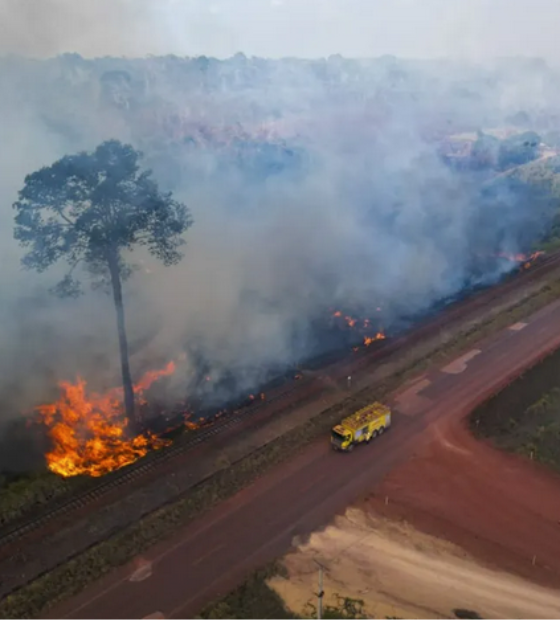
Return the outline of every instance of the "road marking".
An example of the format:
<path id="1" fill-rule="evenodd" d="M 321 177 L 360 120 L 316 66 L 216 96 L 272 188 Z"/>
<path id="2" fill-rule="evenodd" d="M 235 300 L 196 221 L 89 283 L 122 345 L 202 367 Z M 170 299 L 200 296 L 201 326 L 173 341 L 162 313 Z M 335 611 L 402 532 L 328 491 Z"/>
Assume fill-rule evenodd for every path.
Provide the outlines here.
<path id="1" fill-rule="evenodd" d="M 448 374 L 459 374 L 465 371 L 467 367 L 468 362 L 481 353 L 481 349 L 475 349 L 471 351 L 458 358 L 443 368 L 442 367 L 441 372 Z"/>
<path id="2" fill-rule="evenodd" d="M 524 322 L 517 322 L 509 327 L 508 329 L 512 331 L 519 331 L 525 328 L 528 324 Z"/>
<path id="3" fill-rule="evenodd" d="M 191 566 L 195 566 L 199 564 L 212 555 L 216 552 L 224 547 L 224 543 L 222 543 L 210 549 L 207 553 L 203 554 L 205 555 L 200 556 L 195 560 L 191 562 Z"/>
<path id="4" fill-rule="evenodd" d="M 139 582 L 143 581 L 148 578 L 152 575 L 152 563 L 144 559 L 140 558 L 136 563 L 137 567 L 136 569 L 132 574 L 129 579 L 130 582 Z"/>
<path id="5" fill-rule="evenodd" d="M 433 402 L 429 399 L 418 394 L 431 384 L 431 380 L 423 378 L 416 382 L 406 390 L 395 397 L 395 405 L 399 413 L 410 416 L 416 415 L 422 411 Z"/>
<path id="6" fill-rule="evenodd" d="M 143 617 L 143 620 L 146 619 L 152 619 L 165 620 L 165 617 L 162 612 L 156 611 L 149 615 Z"/>

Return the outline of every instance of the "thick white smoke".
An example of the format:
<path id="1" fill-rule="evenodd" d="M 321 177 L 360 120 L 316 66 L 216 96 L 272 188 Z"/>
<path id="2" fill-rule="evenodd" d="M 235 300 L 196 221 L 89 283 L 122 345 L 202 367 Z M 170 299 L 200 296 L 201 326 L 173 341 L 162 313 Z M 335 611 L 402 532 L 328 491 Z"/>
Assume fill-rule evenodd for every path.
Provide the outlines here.
<path id="1" fill-rule="evenodd" d="M 0 53 L 15 53 L 41 57 L 76 52 L 88 57 L 164 55 L 229 57 L 239 51 L 256 56 L 318 58 L 340 53 L 348 57 L 373 57 L 388 54 L 410 58 L 437 58 L 460 57 L 482 60 L 512 56 L 543 57 L 554 64 L 559 61 L 556 24 L 560 18 L 560 7 L 555 0 L 422 0 L 190 0 L 18 0 L 1 0 L 0 5 Z"/>
<path id="2" fill-rule="evenodd" d="M 554 109 L 558 101 L 558 77 L 545 66 L 520 62 L 482 67 L 465 63 L 400 61 L 386 57 L 375 61 L 348 61 L 341 57 L 313 61 L 249 59 L 241 55 L 223 62 L 207 58 L 86 59 L 69 55 L 42 61 L 13 57 L 0 60 L 0 102 L 2 150 L 0 157 L 1 236 L 0 317 L 0 388 L 5 418 L 50 396 L 59 379 L 72 379 L 78 371 L 99 387 L 119 380 L 112 300 L 94 292 L 72 303 L 50 298 L 45 291 L 63 271 L 37 275 L 20 271 L 21 252 L 12 239 L 13 203 L 26 174 L 66 154 L 93 147 L 106 138 L 119 138 L 143 149 L 162 186 L 186 201 L 195 218 L 182 264 L 166 269 L 142 255 L 131 257 L 144 265 L 127 287 L 126 304 L 134 373 L 188 352 L 177 378 L 174 396 L 188 392 L 190 374 L 203 356 L 216 376 L 232 371 L 240 389 L 253 388 L 267 368 L 291 363 L 307 353 L 331 307 L 343 307 L 367 315 L 381 304 L 384 327 L 461 289 L 472 274 L 473 249 L 484 253 L 520 251 L 538 227 L 531 209 L 514 201 L 481 230 L 479 224 L 487 210 L 479 195 L 480 179 L 449 169 L 436 154 L 442 138 L 448 134 L 504 124 L 509 116 L 523 109 L 533 118 Z M 179 33 L 170 31 L 169 3 L 128 2 L 34 2 L 3 0 L 0 15 L 2 49 L 40 56 L 75 50 L 102 55 L 106 38 L 115 53 L 145 53 L 143 44 L 177 43 Z M 214 11 L 202 13 L 198 2 L 184 3 L 208 28 L 208 46 L 226 9 L 217 1 Z"/>

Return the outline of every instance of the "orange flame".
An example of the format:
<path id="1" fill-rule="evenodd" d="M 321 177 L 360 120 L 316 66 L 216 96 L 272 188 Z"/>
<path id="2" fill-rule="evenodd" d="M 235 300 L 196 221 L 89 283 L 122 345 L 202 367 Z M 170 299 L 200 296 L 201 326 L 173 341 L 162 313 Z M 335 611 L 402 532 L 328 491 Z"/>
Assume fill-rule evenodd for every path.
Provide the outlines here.
<path id="1" fill-rule="evenodd" d="M 152 449 L 160 448 L 169 443 L 149 433 L 141 434 L 133 438 L 128 438 L 126 432 L 127 421 L 124 416 L 122 402 L 122 388 L 114 388 L 103 394 L 87 393 L 85 380 L 78 378 L 77 383 L 60 382 L 61 396 L 57 402 L 40 406 L 37 410 L 48 429 L 48 433 L 54 447 L 46 456 L 47 465 L 50 470 L 64 477 L 83 475 L 98 477 L 132 463 Z M 161 377 L 173 374 L 175 370 L 175 364 L 171 361 L 163 370 L 147 372 L 133 388 L 139 402 L 143 402 L 143 392 Z"/>
<path id="2" fill-rule="evenodd" d="M 534 260 L 545 253 L 542 251 L 536 251 L 529 255 L 520 253 L 518 254 L 498 253 L 497 256 L 501 258 L 504 258 L 512 262 L 523 263 L 522 268 L 529 268 Z"/>
<path id="3" fill-rule="evenodd" d="M 348 327 L 352 328 L 356 327 L 364 329 L 369 329 L 371 325 L 371 319 L 368 318 L 361 320 L 348 315 L 343 315 L 341 311 L 336 311 L 331 315 L 336 318 L 343 318 L 346 323 Z M 381 308 L 377 308 L 377 312 L 381 310 Z"/>
<path id="4" fill-rule="evenodd" d="M 366 346 L 370 346 L 373 342 L 385 339 L 386 338 L 385 334 L 381 331 L 374 336 L 364 338 L 364 345 Z"/>

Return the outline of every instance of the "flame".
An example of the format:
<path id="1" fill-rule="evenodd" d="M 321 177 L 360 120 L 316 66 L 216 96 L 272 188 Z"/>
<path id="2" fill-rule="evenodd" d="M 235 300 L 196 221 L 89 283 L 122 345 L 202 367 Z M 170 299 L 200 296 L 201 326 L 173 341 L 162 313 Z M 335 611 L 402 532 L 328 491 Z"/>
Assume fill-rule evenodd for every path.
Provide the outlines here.
<path id="1" fill-rule="evenodd" d="M 196 421 L 191 419 L 191 414 L 187 414 L 185 417 L 184 424 L 187 429 L 192 431 L 201 428 L 203 424 L 210 425 L 210 423 L 202 418 L 200 418 Z M 219 412 L 215 417 L 220 417 L 223 412 Z"/>
<path id="2" fill-rule="evenodd" d="M 536 251 L 529 255 L 520 253 L 516 254 L 500 253 L 497 254 L 498 257 L 507 259 L 512 262 L 521 263 L 523 268 L 527 268 L 530 267 L 533 261 L 540 256 L 545 253 L 542 251 Z"/>
<path id="3" fill-rule="evenodd" d="M 366 346 L 370 346 L 373 342 L 385 339 L 386 338 L 385 334 L 381 331 L 380 331 L 374 336 L 366 336 L 364 339 L 364 345 Z"/>
<path id="4" fill-rule="evenodd" d="M 37 410 L 48 429 L 48 433 L 54 447 L 46 456 L 47 465 L 50 470 L 64 477 L 83 475 L 99 477 L 133 462 L 144 455 L 151 449 L 160 448 L 169 443 L 146 432 L 130 439 L 126 434 L 127 421 L 123 414 L 122 397 L 122 388 L 114 388 L 103 394 L 87 393 L 85 380 L 79 377 L 76 383 L 61 382 L 59 386 L 62 393 L 57 402 L 40 406 Z M 133 388 L 138 401 L 144 403 L 143 394 L 156 380 L 175 373 L 175 364 L 171 361 L 161 370 L 147 372 Z"/>
<path id="5" fill-rule="evenodd" d="M 371 319 L 367 318 L 362 320 L 353 317 L 349 315 L 345 315 L 340 311 L 336 311 L 331 315 L 336 318 L 343 318 L 346 323 L 351 329 L 356 327 L 368 330 L 371 326 Z M 381 310 L 381 308 L 377 308 L 377 312 Z"/>

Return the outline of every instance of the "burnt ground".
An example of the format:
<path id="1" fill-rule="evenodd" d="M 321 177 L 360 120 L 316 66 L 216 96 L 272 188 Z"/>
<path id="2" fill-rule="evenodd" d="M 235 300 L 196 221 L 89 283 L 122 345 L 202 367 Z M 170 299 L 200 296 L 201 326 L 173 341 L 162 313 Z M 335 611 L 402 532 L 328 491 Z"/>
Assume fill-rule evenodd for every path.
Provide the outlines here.
<path id="1" fill-rule="evenodd" d="M 470 415 L 470 428 L 475 435 L 481 438 L 490 440 L 498 447 L 533 459 L 560 471 L 560 350 L 545 359 L 476 410 Z"/>

